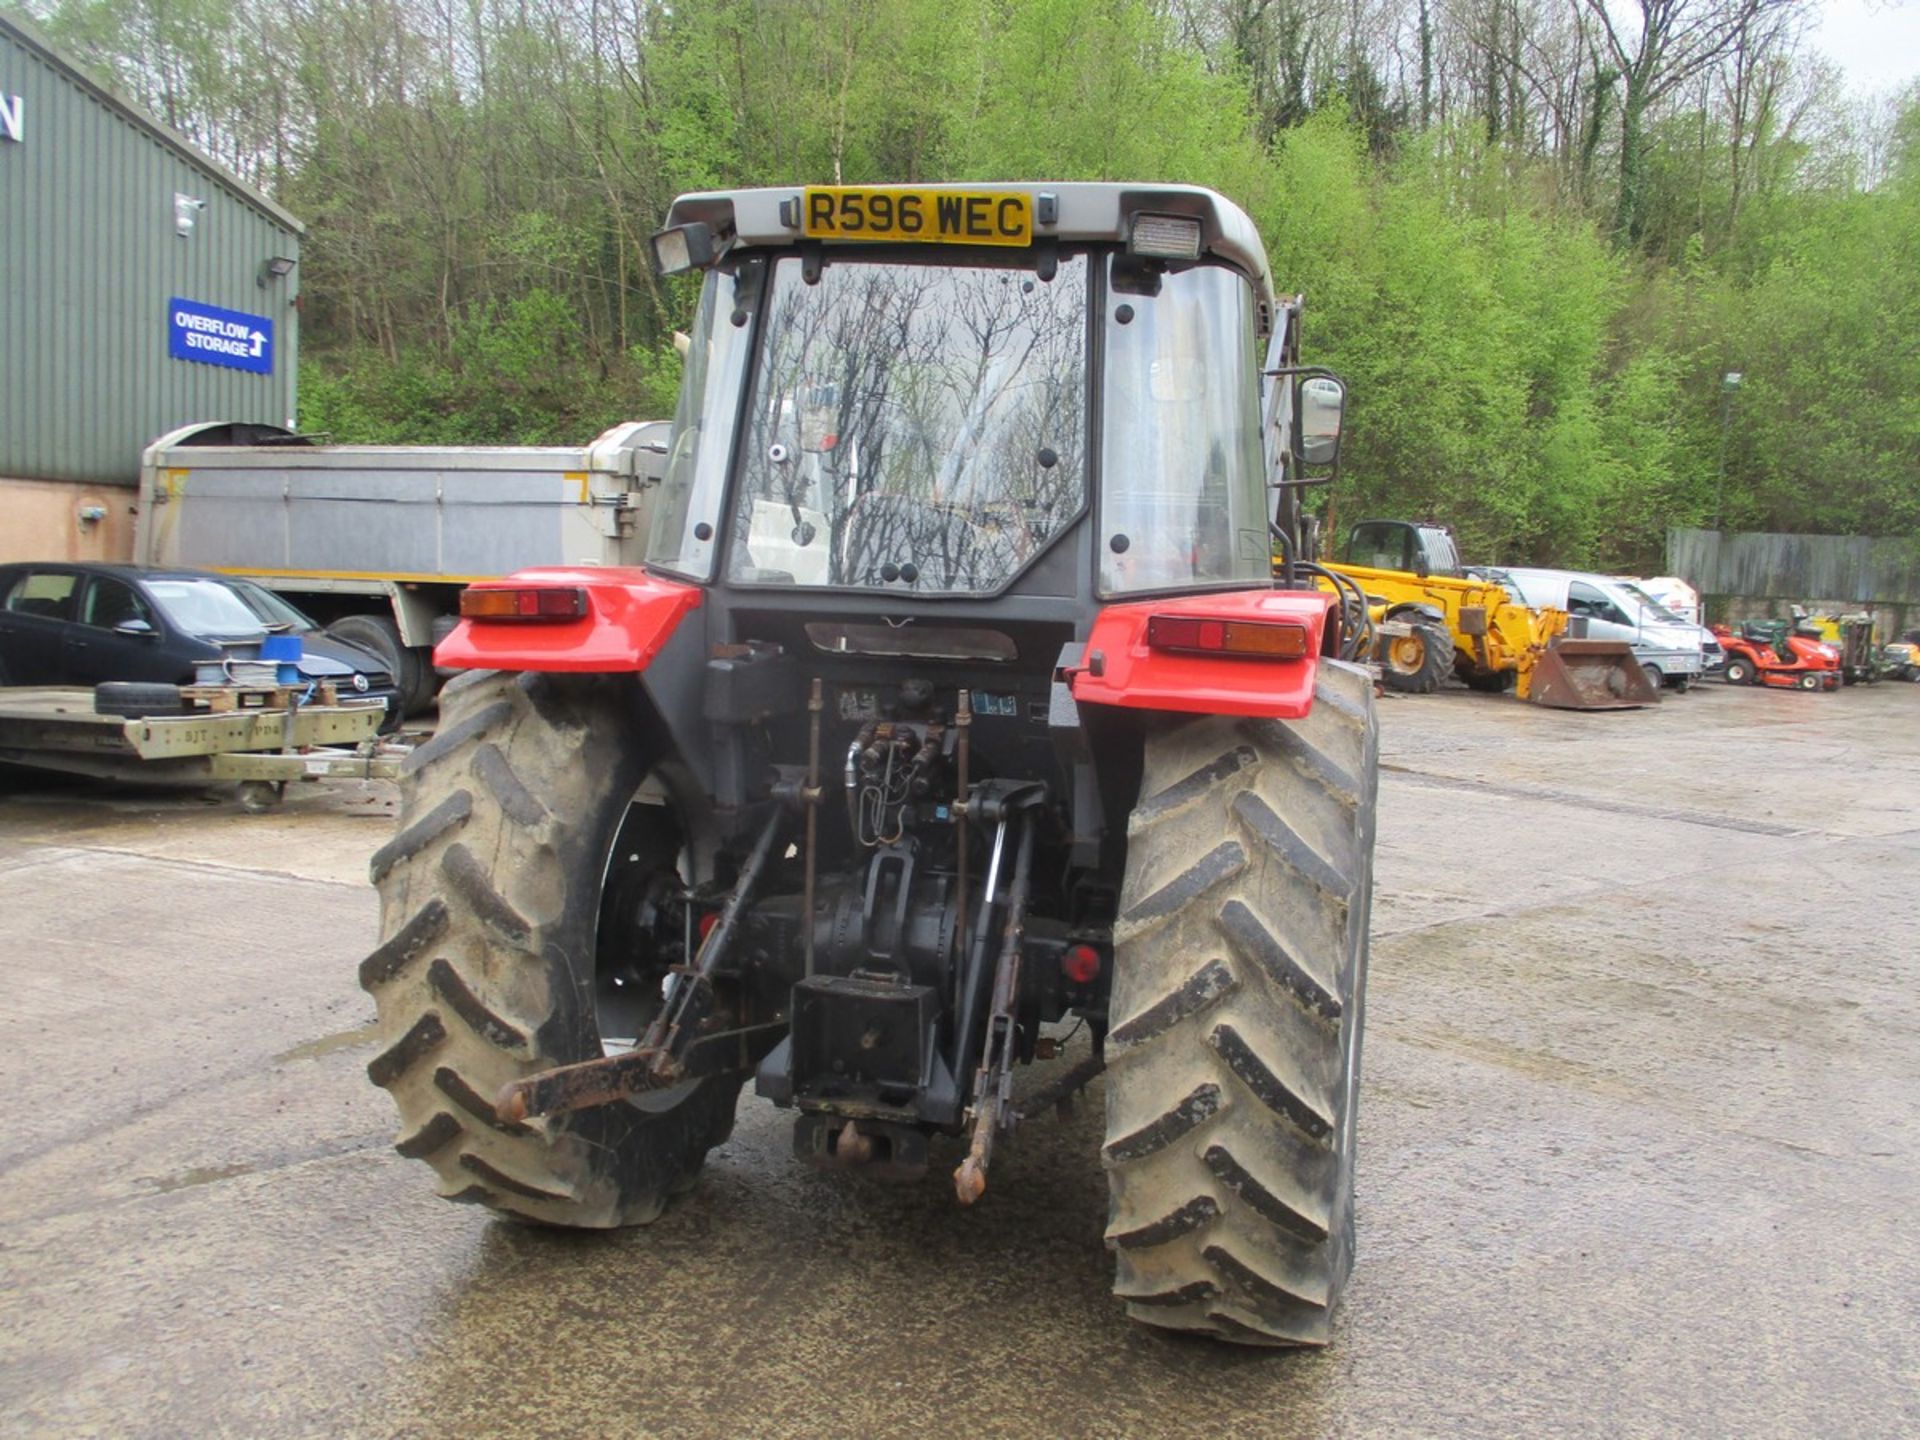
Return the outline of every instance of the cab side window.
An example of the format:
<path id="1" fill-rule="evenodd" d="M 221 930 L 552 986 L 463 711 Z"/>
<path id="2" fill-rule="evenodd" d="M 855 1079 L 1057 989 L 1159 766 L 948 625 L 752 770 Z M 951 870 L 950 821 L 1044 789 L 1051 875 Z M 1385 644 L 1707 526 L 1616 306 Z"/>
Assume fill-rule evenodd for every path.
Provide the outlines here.
<path id="1" fill-rule="evenodd" d="M 140 620 L 152 627 L 156 624 L 152 610 L 130 585 L 114 579 L 96 577 L 88 587 L 82 607 L 81 622 L 92 627 L 110 630 L 130 620 Z"/>
<path id="2" fill-rule="evenodd" d="M 8 612 L 57 620 L 71 620 L 74 615 L 74 595 L 79 577 L 69 573 L 42 571 L 28 571 L 13 585 L 4 602 Z"/>
<path id="3" fill-rule="evenodd" d="M 1349 540 L 1347 563 L 1372 568 L 1398 571 L 1412 569 L 1408 555 L 1408 534 L 1401 526 L 1363 525 L 1354 527 Z"/>

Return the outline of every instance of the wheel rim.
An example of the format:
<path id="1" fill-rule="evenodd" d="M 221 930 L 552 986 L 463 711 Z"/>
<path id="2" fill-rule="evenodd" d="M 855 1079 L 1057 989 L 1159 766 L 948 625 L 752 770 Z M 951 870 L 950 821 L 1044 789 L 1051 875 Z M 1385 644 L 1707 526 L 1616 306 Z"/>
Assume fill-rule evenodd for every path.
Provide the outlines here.
<path id="1" fill-rule="evenodd" d="M 594 943 L 594 1035 L 603 1055 L 614 1056 L 632 1051 L 665 1000 L 668 966 L 680 958 L 663 947 L 690 938 L 670 920 L 683 888 L 699 879 L 693 845 L 665 781 L 656 772 L 639 785 L 610 843 L 602 868 L 601 893 Z M 644 1111 L 672 1109 L 701 1083 L 695 1079 L 665 1090 L 642 1092 L 628 1102 Z"/>
<path id="2" fill-rule="evenodd" d="M 1396 673 L 1407 675 L 1418 675 L 1424 667 L 1426 649 L 1423 639 L 1415 634 L 1395 638 L 1388 652 L 1389 663 Z"/>

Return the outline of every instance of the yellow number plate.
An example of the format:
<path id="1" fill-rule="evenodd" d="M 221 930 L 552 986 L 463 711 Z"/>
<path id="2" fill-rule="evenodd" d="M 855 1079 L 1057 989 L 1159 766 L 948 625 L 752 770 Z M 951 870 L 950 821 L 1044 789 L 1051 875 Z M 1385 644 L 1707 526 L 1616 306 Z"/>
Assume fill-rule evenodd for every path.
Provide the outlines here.
<path id="1" fill-rule="evenodd" d="M 941 243 L 1025 247 L 1032 243 L 1032 201 L 1025 193 L 883 187 L 812 187 L 803 192 L 803 235 L 812 240 Z"/>

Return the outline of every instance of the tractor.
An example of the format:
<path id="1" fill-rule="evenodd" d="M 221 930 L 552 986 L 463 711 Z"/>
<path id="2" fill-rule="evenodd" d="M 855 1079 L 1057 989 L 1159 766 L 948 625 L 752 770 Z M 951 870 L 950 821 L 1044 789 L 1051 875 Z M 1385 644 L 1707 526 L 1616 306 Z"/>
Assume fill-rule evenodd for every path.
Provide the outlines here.
<path id="1" fill-rule="evenodd" d="M 367 1070 L 399 1108 L 398 1151 L 433 1168 L 440 1194 L 543 1226 L 642 1225 L 696 1192 L 703 1157 L 729 1135 L 743 1088 L 792 1112 L 799 1160 L 913 1179 L 950 1166 L 958 1203 L 977 1204 L 1015 1127 L 1102 1074 L 1116 1295 L 1139 1321 L 1252 1345 L 1322 1345 L 1353 1260 L 1355 1139 L 1375 821 L 1377 742 L 1363 612 L 1270 559 L 1272 540 L 1300 557 L 1300 490 L 1336 463 L 1346 391 L 1332 373 L 1299 363 L 1300 301 L 1276 295 L 1253 223 L 1221 195 L 1183 185 L 1072 184 L 756 189 L 682 196 L 651 243 L 659 272 L 700 289 L 661 480 L 629 566 L 533 569 L 470 587 L 435 661 L 450 670 L 438 732 L 406 761 L 397 833 L 371 859 L 383 930 L 359 977 L 378 1005 L 380 1048 Z M 1053 1057 L 1068 1021 L 1086 1026 L 1088 1055 L 1016 1084 L 1019 1066 Z"/>

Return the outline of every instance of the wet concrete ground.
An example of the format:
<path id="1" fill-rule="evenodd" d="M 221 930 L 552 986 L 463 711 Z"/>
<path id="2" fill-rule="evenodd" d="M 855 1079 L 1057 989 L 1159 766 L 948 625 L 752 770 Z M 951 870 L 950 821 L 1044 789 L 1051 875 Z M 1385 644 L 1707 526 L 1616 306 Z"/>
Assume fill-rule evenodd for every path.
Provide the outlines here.
<path id="1" fill-rule="evenodd" d="M 386 835 L 392 796 L 378 786 L 305 793 L 267 818 L 197 799 L 42 787 L 0 800 L 0 1185 L 0 1433 L 21 1435 L 720 1436 L 1060 1435 L 1891 1436 L 1920 1433 L 1920 1132 L 1920 686 L 1814 696 L 1713 687 L 1642 713 L 1569 716 L 1460 692 L 1382 702 L 1385 765 L 1360 1158 L 1360 1262 L 1330 1350 L 1275 1356 L 1165 1338 L 1132 1326 L 1108 1298 L 1097 1092 L 1069 1119 L 1031 1125 L 972 1213 L 955 1208 L 944 1171 L 906 1190 L 795 1167 L 785 1117 L 752 1099 L 694 1193 L 652 1229 L 607 1237 L 528 1231 L 431 1198 L 426 1168 L 393 1155 L 390 1105 L 364 1078 L 372 1008 L 353 980 L 376 923 L 364 858 Z"/>

